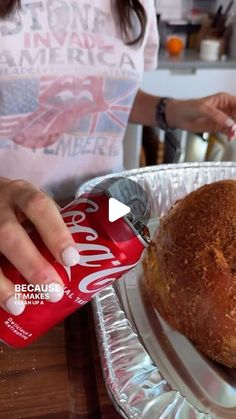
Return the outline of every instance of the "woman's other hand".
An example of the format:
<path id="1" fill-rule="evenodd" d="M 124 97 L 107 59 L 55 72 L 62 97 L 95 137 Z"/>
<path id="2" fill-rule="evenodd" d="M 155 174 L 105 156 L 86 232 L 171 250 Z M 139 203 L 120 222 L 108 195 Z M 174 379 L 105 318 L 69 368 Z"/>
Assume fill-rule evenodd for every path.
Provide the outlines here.
<path id="1" fill-rule="evenodd" d="M 36 284 L 54 284 L 55 291 L 49 292 L 49 301 L 56 302 L 62 298 L 64 291 L 62 280 L 54 268 L 41 254 L 32 241 L 20 223 L 26 218 L 33 223 L 45 244 L 57 261 L 63 265 L 72 266 L 78 263 L 79 255 L 77 251 L 72 237 L 61 216 L 57 205 L 52 199 L 29 183 L 22 180 L 12 180 L 0 177 L 0 251 L 17 269 L 29 283 Z M 24 309 L 24 305 L 15 300 L 15 295 L 14 284 L 7 278 L 6 278 L 0 268 L 0 305 L 6 310 L 14 315 L 18 315 L 22 313 Z"/>
<path id="2" fill-rule="evenodd" d="M 184 129 L 191 132 L 208 132 L 215 133 L 219 132 L 223 133 L 230 138 L 233 138 L 236 134 L 236 97 L 226 93 L 220 93 L 199 99 L 187 100 L 168 100 L 166 108 L 166 118 L 169 127 Z"/>

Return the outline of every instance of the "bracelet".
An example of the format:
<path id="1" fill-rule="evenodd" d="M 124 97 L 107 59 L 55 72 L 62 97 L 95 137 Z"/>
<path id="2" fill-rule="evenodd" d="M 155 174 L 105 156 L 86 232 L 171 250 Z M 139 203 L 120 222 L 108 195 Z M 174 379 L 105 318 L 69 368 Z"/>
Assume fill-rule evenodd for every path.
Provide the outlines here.
<path id="1" fill-rule="evenodd" d="M 166 131 L 170 130 L 170 128 L 167 123 L 166 118 L 166 105 L 168 101 L 168 100 L 172 100 L 172 98 L 166 97 L 161 97 L 156 106 L 156 111 L 155 115 L 156 121 L 156 125 L 161 129 Z"/>

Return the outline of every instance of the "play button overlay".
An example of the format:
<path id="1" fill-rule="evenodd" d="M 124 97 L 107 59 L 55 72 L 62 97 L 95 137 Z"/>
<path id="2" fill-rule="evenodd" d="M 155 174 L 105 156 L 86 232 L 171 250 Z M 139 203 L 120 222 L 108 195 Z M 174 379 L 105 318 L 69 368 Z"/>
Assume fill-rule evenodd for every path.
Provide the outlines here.
<path id="1" fill-rule="evenodd" d="M 109 203 L 108 218 L 111 223 L 116 221 L 126 215 L 130 213 L 131 209 L 130 207 L 124 204 L 118 200 L 114 198 L 109 198 Z"/>
<path id="2" fill-rule="evenodd" d="M 103 229 L 100 229 L 99 235 L 108 240 L 108 234 L 111 240 L 115 240 L 112 235 L 119 225 L 120 232 L 119 237 L 119 241 L 126 241 L 127 237 L 122 219 L 124 220 L 129 227 L 133 230 L 135 234 L 139 235 L 144 226 L 147 226 L 150 216 L 150 203 L 148 195 L 144 188 L 137 182 L 129 178 L 123 177 L 108 177 L 97 183 L 88 193 L 88 198 L 92 200 L 98 196 L 103 209 L 100 213 L 93 217 L 89 217 L 90 228 L 91 226 L 96 231 L 99 221 L 98 217 L 104 217 Z"/>

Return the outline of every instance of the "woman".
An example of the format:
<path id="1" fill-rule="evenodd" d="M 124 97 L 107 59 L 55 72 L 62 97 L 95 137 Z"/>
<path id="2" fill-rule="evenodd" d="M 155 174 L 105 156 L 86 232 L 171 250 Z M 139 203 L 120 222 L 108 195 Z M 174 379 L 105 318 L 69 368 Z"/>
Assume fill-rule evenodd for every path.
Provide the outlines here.
<path id="1" fill-rule="evenodd" d="M 1 21 L 0 84 L 1 103 L 0 114 L 0 250 L 17 268 L 30 283 L 58 283 L 57 293 L 51 295 L 51 302 L 59 301 L 63 294 L 62 283 L 57 273 L 40 254 L 20 224 L 25 217 L 34 223 L 48 248 L 58 261 L 71 267 L 79 261 L 73 240 L 63 222 L 55 202 L 37 188 L 42 188 L 58 200 L 72 196 L 77 185 L 84 180 L 105 173 L 116 172 L 122 169 L 122 141 L 128 121 L 149 126 L 159 125 L 165 128 L 181 128 L 195 132 L 205 131 L 222 132 L 232 138 L 236 130 L 236 98 L 227 94 L 220 94 L 197 100 L 168 100 L 147 94 L 139 90 L 143 70 L 155 69 L 158 45 L 154 0 L 79 1 L 61 0 L 43 0 L 39 3 L 31 0 L 5 0 L 0 6 Z M 0 277 L 0 305 L 11 314 L 20 314 L 25 307 L 15 303 L 13 284 L 1 272 Z"/>

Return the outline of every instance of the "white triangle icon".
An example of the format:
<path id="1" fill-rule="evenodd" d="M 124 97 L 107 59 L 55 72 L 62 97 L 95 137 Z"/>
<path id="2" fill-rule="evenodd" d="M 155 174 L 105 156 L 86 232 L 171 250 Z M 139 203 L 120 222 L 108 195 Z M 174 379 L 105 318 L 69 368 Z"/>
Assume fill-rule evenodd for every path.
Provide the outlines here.
<path id="1" fill-rule="evenodd" d="M 108 217 L 110 222 L 113 222 L 126 215 L 131 211 L 130 207 L 129 207 L 118 200 L 114 198 L 109 198 L 109 206 Z"/>

